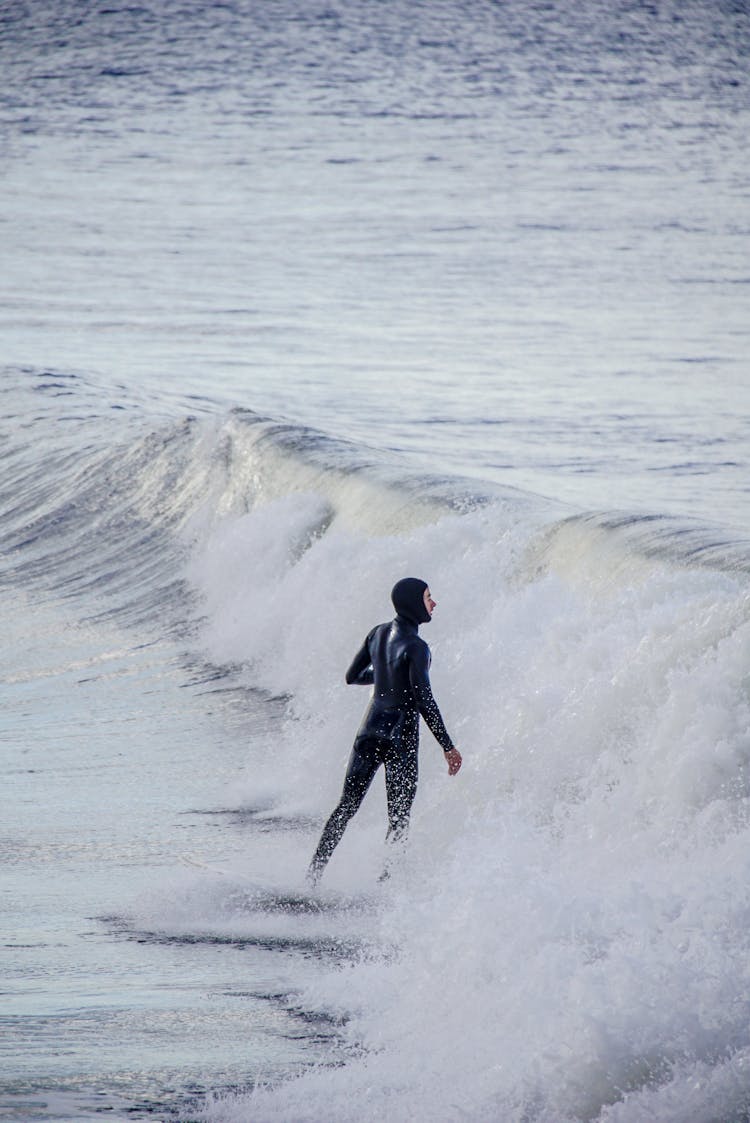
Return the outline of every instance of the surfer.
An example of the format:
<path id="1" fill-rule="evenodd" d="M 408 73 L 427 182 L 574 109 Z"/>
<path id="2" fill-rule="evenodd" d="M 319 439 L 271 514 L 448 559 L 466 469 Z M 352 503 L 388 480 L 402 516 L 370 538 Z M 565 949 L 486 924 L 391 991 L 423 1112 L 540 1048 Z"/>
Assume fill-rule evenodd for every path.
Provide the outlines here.
<path id="1" fill-rule="evenodd" d="M 461 767 L 462 757 L 450 738 L 432 693 L 429 677 L 430 649 L 418 634 L 419 625 L 428 623 L 436 606 L 427 584 L 418 578 L 405 578 L 396 583 L 390 595 L 397 615 L 392 621 L 378 625 L 369 633 L 346 673 L 347 684 L 374 685 L 372 697 L 358 730 L 349 761 L 340 801 L 327 821 L 309 869 L 308 877 L 312 884 L 316 884 L 350 820 L 359 808 L 378 768 L 384 765 L 389 826 L 386 838 L 391 843 L 404 839 L 408 829 L 410 813 L 417 789 L 419 720 L 420 713 L 443 749 L 450 776 L 455 775 Z"/>

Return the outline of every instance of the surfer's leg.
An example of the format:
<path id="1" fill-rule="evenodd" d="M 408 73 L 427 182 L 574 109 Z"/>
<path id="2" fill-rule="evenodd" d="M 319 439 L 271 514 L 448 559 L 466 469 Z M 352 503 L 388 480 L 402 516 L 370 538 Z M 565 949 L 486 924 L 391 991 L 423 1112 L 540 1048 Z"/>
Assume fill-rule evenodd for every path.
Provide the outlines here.
<path id="1" fill-rule="evenodd" d="M 418 774 L 418 753 L 416 745 L 389 753 L 385 760 L 386 786 L 389 825 L 386 837 L 387 848 L 390 852 L 386 858 L 383 871 L 378 880 L 383 881 L 389 878 L 393 861 L 402 850 L 408 832 L 411 809 L 416 795 Z"/>
<path id="2" fill-rule="evenodd" d="M 404 840 L 408 831 L 411 809 L 416 795 L 418 776 L 418 751 L 416 746 L 403 746 L 400 750 L 387 754 L 385 761 L 386 788 L 389 825 L 386 840 L 394 843 Z"/>
<path id="3" fill-rule="evenodd" d="M 308 872 L 308 877 L 314 884 L 318 881 L 333 851 L 342 837 L 348 823 L 360 806 L 376 772 L 382 761 L 377 742 L 364 740 L 355 742 L 350 758 L 340 801 L 326 823 Z"/>

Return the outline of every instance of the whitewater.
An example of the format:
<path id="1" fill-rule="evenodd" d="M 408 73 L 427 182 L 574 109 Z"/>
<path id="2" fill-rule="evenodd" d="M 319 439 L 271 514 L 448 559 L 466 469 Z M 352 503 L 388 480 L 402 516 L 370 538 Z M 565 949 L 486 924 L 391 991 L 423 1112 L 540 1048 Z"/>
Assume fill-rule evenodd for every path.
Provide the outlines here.
<path id="1" fill-rule="evenodd" d="M 124 400 L 107 419 L 73 379 L 31 378 L 3 395 L 17 426 L 4 474 L 4 586 L 15 591 L 4 677 L 9 692 L 6 845 L 11 862 L 10 916 L 16 920 L 5 1019 L 31 1052 L 7 1085 L 6 1111 L 40 1110 L 28 1118 L 79 1118 L 95 1088 L 110 1109 L 137 1089 L 154 1113 L 206 1119 L 739 1119 L 747 1096 L 748 1020 L 748 548 L 670 519 L 584 517 L 521 492 L 416 474 L 317 433 L 241 411 L 146 426 L 139 412 L 123 427 Z M 459 779 L 447 783 L 440 750 L 423 738 L 420 787 L 408 855 L 387 887 L 378 886 L 384 828 L 383 793 L 375 789 L 330 865 L 319 911 L 268 910 L 253 902 L 260 886 L 298 894 L 323 815 L 332 807 L 363 700 L 343 684 L 343 669 L 371 622 L 384 615 L 392 573 L 426 573 L 440 601 L 431 629 L 434 689 L 466 760 Z M 203 1108 L 174 1106 L 207 1081 L 217 1082 Z M 51 1033 L 73 1062 L 43 1064 Z M 68 920 L 56 897 L 83 876 Z M 180 1000 L 207 978 L 220 995 Z M 52 425 L 44 458 L 28 435 Z M 150 1035 L 162 1067 L 142 1069 Z M 93 952 L 74 948 L 83 917 Z M 277 1006 L 277 1026 L 255 1004 Z M 227 978 L 226 949 L 241 953 Z M 22 1016 L 32 998 L 45 1016 Z M 92 1017 L 105 1039 L 92 1045 Z M 49 1087 L 35 1091 L 39 1064 Z"/>
<path id="2" fill-rule="evenodd" d="M 0 1117 L 17 1123 L 136 1119 L 211 1123 L 747 1123 L 750 1113 L 750 610 L 748 239 L 749 10 L 741 3 L 420 3 L 72 3 L 38 1 L 0 11 L 3 141 L 0 303 L 0 517 L 3 974 L 0 983 Z M 384 785 L 377 779 L 311 899 L 304 874 L 339 787 L 368 692 L 344 684 L 344 671 L 372 625 L 389 617 L 392 583 L 409 574 L 427 579 L 439 607 L 428 627 L 434 694 L 465 763 L 454 779 L 425 726 L 409 845 L 382 884 Z"/>

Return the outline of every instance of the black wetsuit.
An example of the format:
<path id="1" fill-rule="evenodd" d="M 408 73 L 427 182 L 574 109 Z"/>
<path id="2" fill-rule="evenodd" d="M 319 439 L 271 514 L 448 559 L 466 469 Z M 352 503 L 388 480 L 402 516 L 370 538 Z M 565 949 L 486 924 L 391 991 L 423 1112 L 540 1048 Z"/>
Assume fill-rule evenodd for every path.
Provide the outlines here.
<path id="1" fill-rule="evenodd" d="M 378 768 L 384 764 L 389 824 L 387 838 L 393 842 L 403 838 L 408 828 L 410 813 L 417 789 L 419 721 L 420 713 L 445 752 L 454 748 L 432 693 L 429 677 L 430 647 L 418 636 L 418 625 L 431 619 L 422 601 L 426 583 L 409 577 L 395 585 L 392 596 L 397 615 L 393 621 L 378 625 L 369 633 L 346 673 L 346 683 L 373 685 L 373 694 L 358 731 L 350 757 L 341 798 L 325 826 L 310 868 L 311 878 L 317 879 L 342 836 L 349 821 L 359 808 Z"/>

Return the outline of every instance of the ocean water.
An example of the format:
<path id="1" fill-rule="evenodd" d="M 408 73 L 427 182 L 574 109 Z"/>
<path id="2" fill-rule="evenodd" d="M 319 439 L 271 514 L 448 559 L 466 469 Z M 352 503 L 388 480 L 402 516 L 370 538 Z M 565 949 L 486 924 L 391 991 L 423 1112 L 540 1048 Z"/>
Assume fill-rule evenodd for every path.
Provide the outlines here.
<path id="1" fill-rule="evenodd" d="M 0 578 L 3 632 L 0 1120 L 158 1119 L 218 1123 L 460 1123 L 746 1123 L 750 1116 L 750 524 L 747 451 L 750 434 L 750 10 L 745 2 L 349 2 L 25 2 L 0 9 L 2 175 L 0 179 Z M 427 578 L 439 605 L 429 629 L 435 694 L 465 763 L 453 780 L 425 729 L 410 843 L 388 884 L 379 884 L 386 816 L 380 780 L 346 833 L 314 901 L 305 897 L 304 870 L 338 791 L 366 693 L 345 687 L 342 674 L 369 627 L 389 615 L 389 587 L 407 573 Z"/>

